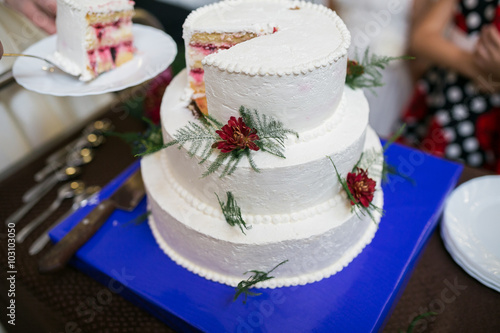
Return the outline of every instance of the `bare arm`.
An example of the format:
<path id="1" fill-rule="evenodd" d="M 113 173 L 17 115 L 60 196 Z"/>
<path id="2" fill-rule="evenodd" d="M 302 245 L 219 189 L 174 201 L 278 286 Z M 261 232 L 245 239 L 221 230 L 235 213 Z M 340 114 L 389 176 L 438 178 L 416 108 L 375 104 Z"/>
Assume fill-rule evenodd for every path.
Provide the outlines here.
<path id="1" fill-rule="evenodd" d="M 412 28 L 415 24 L 417 22 L 426 14 L 427 10 L 434 2 L 433 0 L 414 0 L 412 4 L 412 10 L 410 19 L 411 21 Z"/>
<path id="2" fill-rule="evenodd" d="M 475 54 L 475 61 L 477 65 L 485 72 L 493 75 L 497 80 L 500 76 L 500 34 L 495 25 L 490 25 L 483 28 L 481 32 L 479 41 L 476 47 Z"/>
<path id="3" fill-rule="evenodd" d="M 52 34 L 56 32 L 55 20 L 57 3 L 56 0 L 5 0 L 5 3 L 12 8 L 26 16 L 30 20 L 36 25 L 48 33 Z"/>
<path id="4" fill-rule="evenodd" d="M 426 14 L 429 7 L 433 4 L 435 0 L 413 0 L 411 13 L 410 20 L 410 35 L 415 29 L 416 25 Z M 422 57 L 416 57 L 416 59 L 412 61 L 408 62 L 408 64 L 412 78 L 414 82 L 421 78 L 422 76 L 431 64 L 431 62 Z M 408 47 L 407 54 L 411 56 L 415 56 L 415 52 L 411 49 L 411 43 Z"/>
<path id="5" fill-rule="evenodd" d="M 416 23 L 412 33 L 410 42 L 411 48 L 415 55 L 438 65 L 452 69 L 476 81 L 482 72 L 474 62 L 474 55 L 470 52 L 464 51 L 444 37 L 444 31 L 452 21 L 456 0 L 439 0 L 433 4 L 425 15 Z"/>

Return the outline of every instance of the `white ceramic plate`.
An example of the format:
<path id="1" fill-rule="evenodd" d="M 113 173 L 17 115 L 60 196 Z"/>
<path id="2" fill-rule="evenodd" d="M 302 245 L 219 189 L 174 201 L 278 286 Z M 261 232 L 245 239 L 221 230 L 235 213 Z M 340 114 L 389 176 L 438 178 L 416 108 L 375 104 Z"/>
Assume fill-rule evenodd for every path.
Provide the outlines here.
<path id="1" fill-rule="evenodd" d="M 13 74 L 17 82 L 27 89 L 43 94 L 58 96 L 77 96 L 96 95 L 120 90 L 137 85 L 154 77 L 166 69 L 173 61 L 177 53 L 176 44 L 170 36 L 160 30 L 146 26 L 133 24 L 134 41 L 137 51 L 134 59 L 104 74 L 89 82 L 82 82 L 76 77 L 57 71 L 51 73 L 43 70 L 41 66 L 46 65 L 42 60 L 20 57 L 16 61 L 13 68 Z M 55 53 L 57 35 L 53 35 L 44 39 L 29 47 L 24 53 L 49 58 Z"/>
<path id="2" fill-rule="evenodd" d="M 452 257 L 455 262 L 460 266 L 471 276 L 483 284 L 499 292 L 500 292 L 500 285 L 496 284 L 495 282 L 490 280 L 489 277 L 482 275 L 481 270 L 477 268 L 474 262 L 468 262 L 466 258 L 462 257 L 461 251 L 455 245 L 451 239 L 444 225 L 442 225 L 441 230 L 441 235 L 443 239 L 446 248 Z"/>
<path id="3" fill-rule="evenodd" d="M 500 176 L 485 176 L 468 181 L 457 188 L 449 198 L 445 210 L 441 231 L 446 247 L 456 262 L 472 276 L 493 289 L 500 291 Z"/>

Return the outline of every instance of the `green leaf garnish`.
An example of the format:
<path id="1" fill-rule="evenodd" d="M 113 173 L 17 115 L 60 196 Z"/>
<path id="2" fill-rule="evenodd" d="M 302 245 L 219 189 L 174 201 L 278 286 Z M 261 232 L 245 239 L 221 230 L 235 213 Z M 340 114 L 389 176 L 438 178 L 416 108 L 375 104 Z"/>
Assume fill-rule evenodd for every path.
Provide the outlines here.
<path id="1" fill-rule="evenodd" d="M 191 144 L 188 150 L 188 155 L 192 157 L 199 152 L 201 159 L 200 164 L 204 163 L 209 157 L 212 152 L 212 145 L 217 139 L 217 134 L 214 132 L 223 126 L 215 119 L 209 116 L 205 116 L 198 122 L 191 121 L 184 127 L 179 129 L 175 134 L 173 140 L 165 144 L 162 148 L 167 148 L 174 145 L 178 145 L 179 150 L 187 143 Z"/>
<path id="2" fill-rule="evenodd" d="M 203 164 L 215 150 L 219 154 L 202 175 L 204 177 L 217 171 L 223 166 L 220 176 L 221 178 L 227 175 L 231 175 L 235 170 L 242 158 L 246 157 L 252 169 L 257 172 L 261 172 L 253 160 L 252 152 L 248 148 L 242 149 L 237 149 L 227 153 L 223 153 L 217 150 L 213 146 L 220 138 L 216 132 L 222 128 L 222 124 L 210 116 L 204 116 L 197 122 L 189 122 L 188 125 L 178 130 L 173 139 L 162 147 L 165 148 L 175 145 L 182 147 L 187 143 L 191 143 L 187 153 L 192 157 L 196 154 L 200 154 L 201 158 L 200 164 Z M 284 128 L 282 123 L 275 119 L 267 116 L 259 114 L 257 110 L 249 110 L 242 106 L 239 110 L 240 115 L 247 126 L 256 129 L 260 138 L 254 142 L 262 151 L 272 154 L 281 158 L 285 158 L 284 153 L 284 142 L 288 134 L 299 135 L 294 131 Z"/>
<path id="3" fill-rule="evenodd" d="M 115 132 L 105 132 L 105 135 L 118 137 L 131 145 L 133 156 L 141 156 L 153 153 L 162 149 L 163 147 L 163 140 L 162 131 L 160 126 L 155 124 L 149 119 L 145 117 L 141 119 L 146 122 L 148 126 L 145 132 L 142 133 L 138 132 L 121 133 Z"/>
<path id="4" fill-rule="evenodd" d="M 239 112 L 245 123 L 251 128 L 257 129 L 260 140 L 256 141 L 257 146 L 264 151 L 279 157 L 281 158 L 285 158 L 284 153 L 284 143 L 288 134 L 295 135 L 298 139 L 299 134 L 292 130 L 284 128 L 283 124 L 279 121 L 264 114 L 260 115 L 257 110 L 250 110 L 242 106 L 241 105 Z"/>
<path id="5" fill-rule="evenodd" d="M 346 83 L 351 89 L 366 88 L 376 95 L 374 88 L 383 86 L 382 75 L 381 70 L 385 69 L 391 61 L 400 60 L 409 60 L 414 59 L 414 57 L 404 56 L 395 57 L 381 56 L 369 53 L 369 49 L 366 49 L 361 63 L 349 64 L 349 72 L 346 76 Z M 355 58 L 358 58 L 357 53 Z"/>
<path id="6" fill-rule="evenodd" d="M 218 201 L 220 205 L 226 221 L 230 226 L 234 226 L 238 225 L 243 234 L 245 234 L 244 229 L 248 230 L 251 229 L 251 226 L 247 226 L 241 215 L 241 210 L 233 196 L 232 192 L 227 192 L 227 203 L 222 202 L 217 194 L 216 194 Z"/>
<path id="7" fill-rule="evenodd" d="M 368 207 L 363 206 L 361 202 L 356 200 L 350 190 L 346 179 L 342 178 L 333 160 L 330 156 L 326 156 L 331 162 L 335 170 L 336 175 L 338 180 L 346 194 L 347 194 L 348 198 L 352 204 L 351 210 L 355 212 L 359 217 L 359 214 L 363 215 L 368 215 L 375 224 L 378 227 L 373 211 L 376 211 L 383 215 L 384 211 L 370 202 Z M 359 159 L 352 169 L 353 174 L 363 162 L 364 153 L 362 153 Z M 368 168 L 364 169 L 368 171 Z"/>
<path id="8" fill-rule="evenodd" d="M 422 314 L 415 317 L 409 325 L 406 332 L 407 333 L 412 333 L 416 325 L 421 319 L 431 316 L 435 316 L 438 314 L 435 312 L 428 312 L 423 314 Z M 405 333 L 403 330 L 399 330 L 399 333 Z"/>
<path id="9" fill-rule="evenodd" d="M 252 292 L 249 289 L 254 286 L 258 283 L 274 278 L 273 276 L 269 276 L 269 274 L 282 264 L 283 264 L 289 261 L 285 260 L 274 267 L 274 268 L 267 272 L 264 272 L 256 270 L 251 270 L 244 273 L 245 274 L 250 273 L 248 272 L 254 273 L 247 280 L 243 280 L 239 282 L 236 288 L 236 293 L 232 301 L 234 301 L 242 294 L 244 294 L 243 304 L 246 304 L 247 296 L 252 296 L 250 297 L 261 295 L 261 293 Z"/>
<path id="10" fill-rule="evenodd" d="M 151 215 L 151 211 L 148 211 L 122 224 L 122 227 L 131 226 L 129 225 L 134 225 L 136 226 L 148 221 L 149 216 Z"/>

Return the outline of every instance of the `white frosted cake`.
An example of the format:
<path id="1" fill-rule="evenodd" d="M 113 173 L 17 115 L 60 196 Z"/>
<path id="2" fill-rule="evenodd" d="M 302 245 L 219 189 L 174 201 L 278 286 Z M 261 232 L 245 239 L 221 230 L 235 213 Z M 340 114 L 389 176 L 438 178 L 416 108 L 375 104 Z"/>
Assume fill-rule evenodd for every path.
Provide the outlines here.
<path id="1" fill-rule="evenodd" d="M 103 73 L 123 64 L 133 59 L 134 52 L 132 28 L 132 18 L 134 14 L 134 2 L 127 0 L 58 0 L 56 21 L 57 29 L 57 45 L 54 60 L 69 72 L 75 75 L 79 75 L 82 81 L 88 81 Z"/>
<path id="2" fill-rule="evenodd" d="M 289 133 L 284 143 L 284 159 L 260 150 L 245 148 L 253 159 L 242 158 L 232 172 L 224 175 L 219 171 L 207 174 L 207 168 L 223 154 L 217 141 L 208 159 L 200 152 L 191 155 L 192 143 L 164 149 L 142 159 L 142 171 L 151 212 L 149 223 L 155 239 L 166 254 L 178 264 L 207 279 L 234 286 L 247 277 L 244 273 L 251 270 L 267 272 L 282 262 L 272 273 L 273 278 L 256 286 L 267 288 L 305 284 L 321 280 L 341 270 L 353 260 L 374 237 L 380 217 L 378 210 L 367 214 L 352 205 L 340 181 L 355 171 L 364 151 L 367 156 L 382 150 L 378 136 L 368 126 L 369 107 L 363 93 L 346 87 L 347 50 L 350 44 L 350 35 L 341 19 L 330 9 L 303 1 L 271 0 L 230 0 L 200 8 L 189 15 L 183 28 L 187 45 L 188 69 L 177 75 L 166 91 L 161 108 L 163 138 L 166 143 L 179 139 L 179 134 L 187 125 L 201 122 L 188 108 L 187 95 L 199 98 L 193 86 L 193 79 L 205 85 L 208 115 L 221 124 L 231 124 L 231 117 L 239 118 L 241 106 L 278 121 L 286 128 L 295 131 L 298 137 Z M 234 197 L 248 229 L 229 224 L 221 206 L 229 192 Z M 219 42 L 228 36 L 252 36 L 202 57 L 202 39 Z M 380 160 L 367 170 L 377 186 L 370 205 L 383 208 L 383 196 L 380 186 Z M 353 185 L 366 190 L 368 184 L 360 182 Z"/>

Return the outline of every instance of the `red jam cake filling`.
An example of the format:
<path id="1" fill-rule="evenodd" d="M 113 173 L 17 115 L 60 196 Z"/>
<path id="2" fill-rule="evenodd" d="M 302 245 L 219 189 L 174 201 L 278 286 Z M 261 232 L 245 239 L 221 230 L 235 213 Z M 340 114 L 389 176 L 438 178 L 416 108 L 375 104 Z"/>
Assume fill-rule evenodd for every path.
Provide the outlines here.
<path id="1" fill-rule="evenodd" d="M 217 52 L 220 50 L 226 50 L 239 43 L 253 38 L 257 36 L 256 34 L 237 33 L 233 34 L 222 34 L 217 38 L 211 38 L 207 39 L 204 35 L 200 38 L 196 38 L 189 43 L 191 50 L 198 55 L 197 58 L 201 55 L 204 57 Z M 206 107 L 206 100 L 204 96 L 205 92 L 204 77 L 204 72 L 203 68 L 191 68 L 189 73 L 190 81 L 190 86 L 194 91 L 194 99 L 199 108 L 204 114 L 208 114 L 208 111 Z M 278 32 L 278 28 L 274 26 L 272 33 Z"/>
<path id="2" fill-rule="evenodd" d="M 210 54 L 214 53 L 222 49 L 228 49 L 233 46 L 235 45 L 233 44 L 225 44 L 221 45 L 207 44 L 203 44 L 197 43 L 195 44 L 190 44 L 191 48 L 192 48 L 198 52 L 206 56 Z"/>
<path id="3" fill-rule="evenodd" d="M 123 30 L 126 26 L 125 35 L 132 23 L 130 18 L 120 18 L 116 20 L 104 23 L 100 22 L 91 25 L 94 31 L 96 37 L 96 41 L 92 47 L 93 48 L 87 51 L 89 63 L 89 67 L 96 76 L 100 73 L 110 70 L 131 59 L 131 56 L 135 51 L 132 40 L 129 40 L 132 36 L 124 36 L 120 38 L 120 30 Z M 126 37 L 126 41 L 122 39 Z"/>
<path id="4" fill-rule="evenodd" d="M 103 38 L 104 38 L 111 33 L 119 29 L 124 25 L 130 25 L 131 23 L 131 19 L 120 19 L 118 20 L 113 22 L 103 23 L 99 23 L 91 25 L 92 29 L 93 28 L 98 41 L 101 42 Z"/>
<path id="5" fill-rule="evenodd" d="M 135 51 L 132 41 L 124 41 L 124 42 L 111 46 L 106 46 L 100 47 L 96 50 L 87 50 L 90 68 L 96 75 L 104 69 L 111 69 L 117 67 L 117 60 L 120 55 L 124 53 L 128 53 L 129 54 Z"/>
<path id="6" fill-rule="evenodd" d="M 201 68 L 193 68 L 195 69 L 191 69 L 190 74 L 191 78 L 197 83 L 199 83 L 203 82 L 204 70 Z"/>

